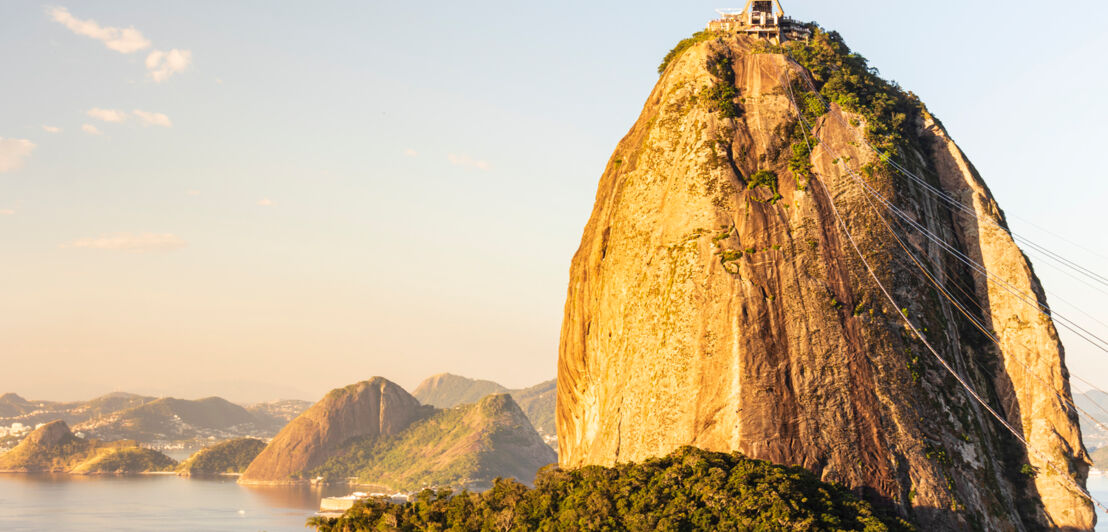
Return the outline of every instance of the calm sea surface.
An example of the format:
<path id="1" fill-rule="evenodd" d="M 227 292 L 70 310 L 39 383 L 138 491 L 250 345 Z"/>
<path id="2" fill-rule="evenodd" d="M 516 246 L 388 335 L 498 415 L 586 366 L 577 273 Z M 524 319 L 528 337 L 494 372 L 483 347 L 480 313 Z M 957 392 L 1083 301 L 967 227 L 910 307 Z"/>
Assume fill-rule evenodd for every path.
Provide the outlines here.
<path id="1" fill-rule="evenodd" d="M 205 480 L 180 478 L 173 476 L 114 477 L 94 478 L 76 476 L 0 474 L 0 531 L 42 530 L 65 531 L 305 531 L 304 521 L 317 510 L 321 497 L 347 494 L 347 488 L 264 488 L 239 486 L 231 479 Z M 1108 500 L 1108 476 L 1090 477 L 1089 487 L 1100 500 Z M 1108 531 L 1108 516 L 1101 513 L 1097 530 Z"/>
<path id="2" fill-rule="evenodd" d="M 270 487 L 243 487 L 235 483 L 234 479 L 187 479 L 174 476 L 90 477 L 57 475 L 0 474 L 0 531 L 32 531 L 47 530 L 70 531 L 305 531 L 304 523 L 318 508 L 321 497 L 347 494 L 348 488 Z"/>

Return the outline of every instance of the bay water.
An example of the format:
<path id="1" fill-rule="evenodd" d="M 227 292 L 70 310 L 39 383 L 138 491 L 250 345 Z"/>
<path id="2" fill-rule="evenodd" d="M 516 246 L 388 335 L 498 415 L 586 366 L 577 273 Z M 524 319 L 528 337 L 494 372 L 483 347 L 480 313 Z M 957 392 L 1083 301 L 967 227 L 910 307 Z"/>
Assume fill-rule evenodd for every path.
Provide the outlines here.
<path id="1" fill-rule="evenodd" d="M 304 522 L 318 510 L 320 499 L 326 496 L 346 495 L 351 490 L 346 487 L 249 487 L 237 485 L 234 478 L 199 479 L 178 477 L 174 475 L 110 476 L 87 477 L 58 474 L 0 474 L 0 530 L 7 531 L 181 531 L 305 531 Z"/>

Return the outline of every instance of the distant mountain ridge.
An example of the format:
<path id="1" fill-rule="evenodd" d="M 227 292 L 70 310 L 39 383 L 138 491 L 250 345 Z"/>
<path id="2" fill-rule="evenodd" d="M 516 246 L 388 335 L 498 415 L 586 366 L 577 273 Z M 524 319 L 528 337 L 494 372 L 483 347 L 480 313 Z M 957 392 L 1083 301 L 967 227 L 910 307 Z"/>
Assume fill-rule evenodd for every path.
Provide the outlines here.
<path id="1" fill-rule="evenodd" d="M 1073 393 L 1074 404 L 1081 410 L 1091 415 L 1100 421 L 1100 425 L 1090 419 L 1083 413 L 1078 417 L 1084 443 L 1090 449 L 1108 447 L 1108 431 L 1101 426 L 1108 427 L 1108 394 L 1097 390 L 1092 390 L 1082 393 Z M 1099 469 L 1108 468 L 1108 460 L 1103 459 L 1099 461 L 1093 456 L 1095 466 Z"/>
<path id="2" fill-rule="evenodd" d="M 424 406 L 399 386 L 383 378 L 375 377 L 369 380 L 333 390 L 282 429 L 244 472 L 239 482 L 246 484 L 275 484 L 290 483 L 306 480 L 303 475 L 339 453 L 343 445 L 356 438 L 365 439 L 391 435 L 404 429 L 414 421 L 430 415 L 434 407 Z"/>
<path id="3" fill-rule="evenodd" d="M 1090 458 L 1092 459 L 1094 467 L 1102 471 L 1108 471 L 1108 447 L 1100 447 L 1090 453 Z"/>
<path id="4" fill-rule="evenodd" d="M 74 428 L 95 437 L 108 440 L 129 439 L 150 442 L 171 442 L 193 440 L 223 439 L 246 436 L 267 436 L 276 433 L 284 424 L 276 424 L 270 419 L 260 419 L 243 407 L 217 397 L 195 400 L 187 400 L 172 398 L 157 399 L 138 406 L 79 423 Z"/>
<path id="5" fill-rule="evenodd" d="M 392 489 L 414 489 L 427 485 L 480 488 L 488 486 L 496 476 L 510 476 L 529 483 L 539 468 L 556 461 L 556 455 L 543 441 L 522 410 L 508 394 L 493 394 L 469 405 L 441 410 L 421 403 L 401 387 L 383 378 L 376 378 L 332 391 L 283 429 L 247 468 L 239 482 L 246 484 L 276 484 L 301 482 L 318 477 L 339 483 L 354 477 L 360 483 L 388 486 Z"/>
<path id="6" fill-rule="evenodd" d="M 64 402 L 27 400 L 17 394 L 9 393 L 0 396 L 0 425 L 6 426 L 16 422 L 32 425 L 60 419 L 70 424 L 76 424 L 93 418 L 140 405 L 156 399 L 151 397 L 121 392 L 113 392 L 86 401 Z"/>
<path id="7" fill-rule="evenodd" d="M 508 393 L 508 389 L 494 381 L 474 379 L 446 373 L 441 373 L 430 377 L 421 382 L 412 394 L 416 398 L 422 403 L 440 408 L 451 408 L 460 404 L 475 403 L 489 394 Z"/>
<path id="8" fill-rule="evenodd" d="M 451 408 L 463 404 L 472 404 L 491 394 L 509 393 L 529 419 L 535 429 L 552 448 L 557 448 L 557 435 L 555 423 L 556 397 L 556 380 L 549 380 L 528 388 L 518 389 L 509 389 L 493 381 L 475 379 L 441 372 L 422 381 L 413 393 L 420 402 L 442 408 Z"/>
<path id="9" fill-rule="evenodd" d="M 0 396 L 0 427 L 10 427 L 16 423 L 29 427 L 58 420 L 64 421 L 76 431 L 101 440 L 131 439 L 147 444 L 206 445 L 212 437 L 218 440 L 250 436 L 264 438 L 272 437 L 286 424 L 306 409 L 312 403 L 296 400 L 285 400 L 242 406 L 218 397 L 190 400 L 174 398 L 157 398 L 127 393 L 116 392 L 85 401 L 70 402 L 32 401 L 11 392 Z M 7 447 L 19 441 L 9 436 Z"/>
<path id="10" fill-rule="evenodd" d="M 387 487 L 391 490 L 413 491 L 432 486 L 479 491 L 490 488 L 495 477 L 514 478 L 530 486 L 539 468 L 557 462 L 556 454 L 533 428 L 523 411 L 508 394 L 487 395 L 477 402 L 437 411 L 431 416 L 415 422 L 405 430 L 391 437 L 354 442 L 322 466 L 313 470 L 310 475 L 332 480 L 340 480 L 353 477 L 362 483 Z"/>

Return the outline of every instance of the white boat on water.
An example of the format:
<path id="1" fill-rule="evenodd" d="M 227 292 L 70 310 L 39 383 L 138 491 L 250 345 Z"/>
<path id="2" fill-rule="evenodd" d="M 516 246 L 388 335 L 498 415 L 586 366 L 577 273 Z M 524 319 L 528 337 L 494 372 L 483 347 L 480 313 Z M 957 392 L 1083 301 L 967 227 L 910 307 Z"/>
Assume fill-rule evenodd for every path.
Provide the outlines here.
<path id="1" fill-rule="evenodd" d="M 363 492 L 354 492 L 348 495 L 339 497 L 326 497 L 320 500 L 320 512 L 342 512 L 351 508 L 355 502 L 368 498 L 370 495 Z"/>
<path id="2" fill-rule="evenodd" d="M 339 497 L 328 497 L 321 499 L 320 506 L 320 514 L 326 513 L 343 512 L 351 508 L 356 502 L 370 498 L 380 498 L 395 504 L 401 504 L 410 501 L 410 494 L 399 492 L 391 494 L 375 492 L 374 493 L 358 492 L 354 492 L 348 495 Z"/>

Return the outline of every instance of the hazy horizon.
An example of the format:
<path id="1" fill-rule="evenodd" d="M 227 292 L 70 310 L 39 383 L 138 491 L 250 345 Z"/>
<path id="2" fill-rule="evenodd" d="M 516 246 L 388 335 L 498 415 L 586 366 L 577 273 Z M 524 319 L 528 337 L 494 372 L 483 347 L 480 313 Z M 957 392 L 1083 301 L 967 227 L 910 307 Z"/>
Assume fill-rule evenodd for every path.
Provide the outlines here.
<path id="1" fill-rule="evenodd" d="M 195 400 L 210 397 L 219 397 L 238 404 L 249 404 L 285 400 L 301 400 L 315 403 L 326 393 L 312 394 L 294 387 L 271 383 L 228 379 L 223 381 L 191 382 L 192 395 L 175 394 L 163 389 L 147 385 L 139 384 L 132 388 L 118 388 L 81 396 L 41 397 L 13 390 L 0 391 L 0 395 L 7 393 L 14 393 L 29 401 L 47 401 L 70 402 L 87 400 L 114 393 L 126 393 L 154 397 L 172 397 L 180 399 Z M 339 388 L 375 377 L 381 377 L 396 382 L 386 375 L 368 375 L 363 377 L 348 377 L 353 380 L 335 385 L 332 389 Z M 540 381 L 518 386 L 514 386 L 498 383 L 510 389 L 527 388 L 554 379 L 554 375 Z M 410 393 L 414 393 L 419 383 L 415 385 L 400 385 Z M 477 380 L 484 379 L 478 376 L 458 375 Z M 440 372 L 428 374 L 427 378 L 440 374 Z"/>
<path id="2" fill-rule="evenodd" d="M 674 45 L 715 17 L 716 2 L 522 5 L 501 0 L 483 5 L 223 2 L 7 3 L 0 6 L 0 47 L 7 84 L 0 106 L 0 274 L 5 280 L 0 315 L 1 390 L 40 400 L 80 400 L 115 391 L 193 398 L 215 394 L 242 403 L 286 397 L 314 401 L 331 389 L 381 375 L 410 390 L 429 375 L 448 372 L 522 389 L 554 377 L 569 265 L 592 207 L 598 180 L 612 150 L 634 122 L 656 79 L 657 64 Z M 1031 2 L 1008 3 L 1004 9 L 949 0 L 909 5 L 853 0 L 830 3 L 798 0 L 783 5 L 790 15 L 838 31 L 885 76 L 920 96 L 975 164 L 1016 230 L 1097 271 L 1108 271 L 1108 237 L 1101 228 L 1108 183 L 1100 177 L 1106 73 L 1094 68 L 1108 38 L 1097 25 L 1108 5 L 1075 1 L 1068 39 L 1022 38 Z M 1108 291 L 1081 284 L 1028 252 L 1054 306 L 1108 337 L 1099 309 Z M 1062 330 L 1071 372 L 1108 389 L 1108 356 Z"/>

